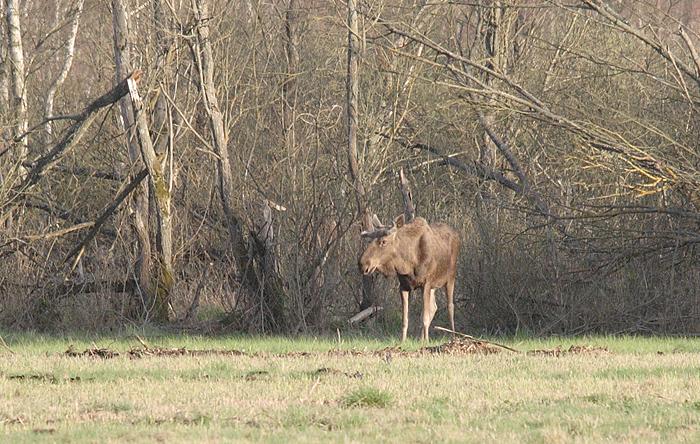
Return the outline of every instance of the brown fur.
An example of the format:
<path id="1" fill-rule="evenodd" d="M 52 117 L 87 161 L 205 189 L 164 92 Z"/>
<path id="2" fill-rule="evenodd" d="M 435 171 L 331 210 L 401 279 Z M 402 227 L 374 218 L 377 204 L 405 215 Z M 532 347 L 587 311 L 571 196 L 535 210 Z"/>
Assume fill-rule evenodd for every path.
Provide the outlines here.
<path id="1" fill-rule="evenodd" d="M 447 295 L 451 327 L 454 331 L 454 301 L 453 296 L 460 241 L 457 232 L 445 224 L 439 223 L 429 225 L 425 219 L 417 218 L 408 224 L 403 224 L 403 215 L 395 219 L 394 229 L 388 230 L 386 234 L 371 241 L 360 258 L 360 271 L 366 274 L 378 271 L 386 277 L 398 276 L 403 305 L 403 324 L 402 339 L 405 340 L 408 324 L 408 295 L 412 289 L 423 288 L 423 327 L 422 338 L 427 341 L 429 337 L 428 330 L 437 308 L 434 293 L 435 289 L 445 287 Z"/>

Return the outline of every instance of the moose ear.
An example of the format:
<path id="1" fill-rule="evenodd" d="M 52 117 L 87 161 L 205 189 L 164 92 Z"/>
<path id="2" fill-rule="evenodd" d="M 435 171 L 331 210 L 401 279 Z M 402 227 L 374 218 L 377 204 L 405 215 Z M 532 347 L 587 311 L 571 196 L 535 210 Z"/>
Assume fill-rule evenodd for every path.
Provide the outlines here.
<path id="1" fill-rule="evenodd" d="M 404 214 L 402 214 L 395 218 L 394 223 L 394 227 L 396 228 L 400 228 L 403 226 L 404 226 L 405 221 Z"/>

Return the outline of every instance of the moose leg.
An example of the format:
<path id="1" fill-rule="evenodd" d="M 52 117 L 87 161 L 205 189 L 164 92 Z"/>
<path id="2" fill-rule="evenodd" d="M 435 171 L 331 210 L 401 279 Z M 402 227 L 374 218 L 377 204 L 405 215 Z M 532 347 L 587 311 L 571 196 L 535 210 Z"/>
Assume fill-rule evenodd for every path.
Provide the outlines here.
<path id="1" fill-rule="evenodd" d="M 450 324 L 450 328 L 455 332 L 454 315 L 454 293 L 455 279 L 448 279 L 446 286 L 447 303 L 448 313 Z"/>
<path id="2" fill-rule="evenodd" d="M 408 305 L 410 292 L 401 290 L 401 293 L 403 314 L 402 323 L 402 342 L 406 342 L 408 327 L 408 319 L 409 315 L 408 310 Z"/>
<path id="3" fill-rule="evenodd" d="M 430 324 L 432 320 L 432 300 L 431 295 L 432 293 L 430 285 L 426 283 L 423 289 L 423 313 L 422 317 L 423 323 L 422 337 L 423 341 L 428 342 L 429 340 L 429 330 Z"/>
<path id="4" fill-rule="evenodd" d="M 431 307 L 430 316 L 430 324 L 432 324 L 432 320 L 434 319 L 435 314 L 437 310 L 436 296 L 435 294 L 436 290 L 434 287 L 430 292 L 430 303 Z"/>

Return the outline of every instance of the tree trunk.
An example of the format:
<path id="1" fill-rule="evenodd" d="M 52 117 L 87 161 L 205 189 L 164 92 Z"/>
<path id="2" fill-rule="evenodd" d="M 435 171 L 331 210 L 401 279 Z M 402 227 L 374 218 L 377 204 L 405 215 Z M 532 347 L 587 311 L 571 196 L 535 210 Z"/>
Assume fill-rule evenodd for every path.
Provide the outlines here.
<path id="1" fill-rule="evenodd" d="M 137 298 L 134 302 L 134 315 L 141 316 L 145 308 L 154 304 L 153 284 L 155 280 L 152 275 L 152 258 L 149 228 L 149 190 L 148 183 L 144 181 L 136 189 L 130 204 L 133 216 L 132 223 L 133 230 L 136 237 L 136 261 L 134 265 L 138 284 Z M 119 82 L 127 76 L 131 69 L 131 57 L 127 15 L 123 0 L 113 0 L 114 56 L 115 60 L 116 82 Z M 139 149 L 134 126 L 134 115 L 128 100 L 125 96 L 120 102 L 121 119 L 122 127 L 126 134 L 129 160 L 131 164 L 128 169 L 132 175 L 139 170 L 141 165 Z"/>
<path id="2" fill-rule="evenodd" d="M 0 42 L 3 42 L 0 45 L 0 124 L 4 125 L 9 112 L 10 112 L 9 95 L 9 56 L 6 45 L 3 43 L 7 41 L 7 33 L 5 23 L 0 22 Z M 5 10 L 5 0 L 0 0 L 0 10 Z M 0 135 L 4 140 L 4 130 Z"/>
<path id="3" fill-rule="evenodd" d="M 358 59 L 359 35 L 356 4 L 356 0 L 347 0 L 348 14 L 348 54 L 346 91 L 347 95 L 346 102 L 347 124 L 347 153 L 350 177 L 354 188 L 358 213 L 362 219 L 362 229 L 369 231 L 372 227 L 371 216 L 368 208 L 366 194 L 359 173 L 357 149 L 357 141 L 358 91 L 359 87 L 358 70 Z M 360 305 L 361 311 L 375 304 L 374 279 L 368 275 L 362 275 L 362 297 Z"/>
<path id="4" fill-rule="evenodd" d="M 155 28 L 155 40 L 156 62 L 155 69 L 159 76 L 159 82 L 160 90 L 166 89 L 169 76 L 167 72 L 168 68 L 168 55 L 170 52 L 170 46 L 171 40 L 168 36 L 168 31 L 170 28 L 170 22 L 167 15 L 164 12 L 162 0 L 153 0 L 153 16 Z M 159 90 L 152 119 L 152 129 L 154 136 L 154 147 L 157 154 L 164 159 L 168 152 L 171 130 L 168 117 L 170 113 L 168 102 L 165 94 Z"/>
<path id="5" fill-rule="evenodd" d="M 481 30 L 486 66 L 492 70 L 498 72 L 503 72 L 506 57 L 504 45 L 506 44 L 504 33 L 504 7 L 500 0 L 491 0 L 491 3 L 483 8 L 481 19 Z M 496 169 L 497 153 L 497 148 L 485 131 L 481 134 L 480 146 L 479 161 L 490 169 Z M 492 110 L 483 114 L 483 118 L 487 125 L 493 126 L 494 118 Z M 495 79 L 490 74 L 485 74 L 484 84 L 490 86 Z M 496 108 L 496 99 L 490 98 L 486 110 Z"/>
<path id="6" fill-rule="evenodd" d="M 146 113 L 138 93 L 135 80 L 129 78 L 128 85 L 133 108 L 137 134 L 141 151 L 142 158 L 148 170 L 151 187 L 154 191 L 154 198 L 156 205 L 156 214 L 158 222 L 157 232 L 160 240 L 158 251 L 158 284 L 156 290 L 154 309 L 154 319 L 159 322 L 168 322 L 169 316 L 171 291 L 174 283 L 174 277 L 172 261 L 172 240 L 171 197 L 163 170 L 163 165 L 156 155 L 149 132 Z"/>
<path id="7" fill-rule="evenodd" d="M 287 75 L 283 85 L 283 124 L 285 141 L 288 151 L 294 148 L 295 141 L 295 106 L 297 98 L 297 82 L 296 78 L 298 74 L 300 62 L 299 49 L 299 37 L 298 33 L 299 9 L 298 0 L 289 0 L 286 15 L 285 25 L 286 39 L 285 50 L 287 61 Z"/>
<path id="8" fill-rule="evenodd" d="M 274 231 L 272 216 L 272 210 L 268 201 L 264 200 L 261 206 L 262 218 L 257 227 L 252 250 L 256 261 L 259 266 L 259 293 L 261 297 L 260 305 L 262 312 L 262 326 L 264 331 L 277 332 L 284 332 L 288 330 L 286 311 L 286 303 L 287 297 L 283 282 L 279 272 L 279 266 L 275 252 Z"/>
<path id="9" fill-rule="evenodd" d="M 11 81 L 11 112 L 13 121 L 14 135 L 17 144 L 15 159 L 22 177 L 26 176 L 26 169 L 23 165 L 27 158 L 28 154 L 27 117 L 27 96 L 26 92 L 24 59 L 20 20 L 20 0 L 7 0 L 6 16 L 8 39 L 8 47 L 9 69 Z"/>

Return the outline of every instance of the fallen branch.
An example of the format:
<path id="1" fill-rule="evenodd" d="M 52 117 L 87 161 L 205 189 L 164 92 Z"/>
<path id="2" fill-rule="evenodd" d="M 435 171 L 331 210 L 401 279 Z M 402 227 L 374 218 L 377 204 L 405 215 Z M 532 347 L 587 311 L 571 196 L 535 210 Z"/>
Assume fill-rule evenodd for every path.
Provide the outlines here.
<path id="1" fill-rule="evenodd" d="M 132 278 L 125 281 L 118 280 L 114 281 L 82 281 L 76 282 L 68 281 L 56 283 L 48 283 L 44 286 L 35 288 L 55 300 L 61 300 L 70 297 L 91 294 L 108 292 L 117 293 L 133 293 L 138 288 L 136 283 Z"/>
<path id="2" fill-rule="evenodd" d="M 144 340 L 138 335 L 134 335 L 134 338 L 137 339 L 144 349 L 147 350 L 150 348 Z"/>
<path id="3" fill-rule="evenodd" d="M 516 353 L 522 353 L 522 351 L 517 350 L 507 346 L 501 344 L 475 337 L 462 333 L 446 328 L 435 326 L 434 329 L 447 332 L 458 335 L 464 337 L 473 341 L 477 341 L 493 345 L 510 351 Z"/>
<path id="4" fill-rule="evenodd" d="M 101 227 L 138 185 L 145 179 L 148 174 L 148 170 L 145 167 L 139 174 L 135 176 L 129 184 L 118 194 L 114 200 L 95 221 L 93 227 L 83 240 L 67 255 L 63 262 L 65 263 L 75 255 L 79 255 L 87 244 L 92 240 L 99 231 Z"/>
<path id="5" fill-rule="evenodd" d="M 114 103 L 129 92 L 128 81 L 136 81 L 141 76 L 140 72 L 136 71 L 109 91 L 89 104 L 76 118 L 76 122 L 67 129 L 63 138 L 45 154 L 32 162 L 33 167 L 28 172 L 22 183 L 10 190 L 8 199 L 0 204 L 0 222 L 4 221 L 10 215 L 13 208 L 28 195 L 28 191 L 37 184 L 46 173 L 60 162 L 69 150 L 73 148 L 86 133 L 96 116 L 97 111 Z"/>
<path id="6" fill-rule="evenodd" d="M 0 336 L 0 345 L 7 350 L 10 354 L 14 354 L 14 352 L 7 344 L 4 339 Z"/>
<path id="7" fill-rule="evenodd" d="M 379 312 L 383 310 L 383 306 L 372 306 L 363 310 L 352 317 L 347 321 L 350 325 L 361 322 L 365 320 Z"/>

